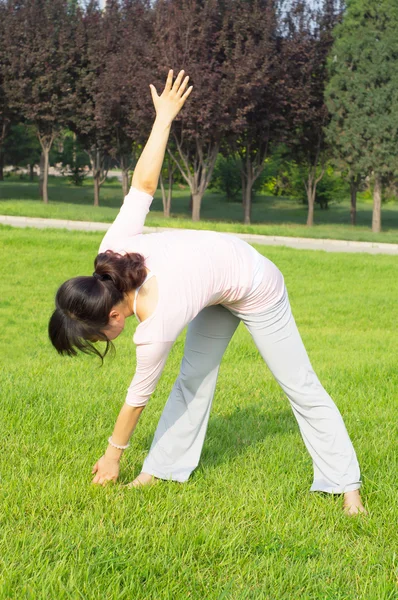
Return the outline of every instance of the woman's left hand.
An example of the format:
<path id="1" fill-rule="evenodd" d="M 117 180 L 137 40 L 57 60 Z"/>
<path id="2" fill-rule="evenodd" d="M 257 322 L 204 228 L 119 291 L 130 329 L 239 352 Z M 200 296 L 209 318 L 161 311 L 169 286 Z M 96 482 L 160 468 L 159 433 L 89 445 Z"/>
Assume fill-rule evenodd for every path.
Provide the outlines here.
<path id="1" fill-rule="evenodd" d="M 109 458 L 104 455 L 97 462 L 94 466 L 91 473 L 96 474 L 92 482 L 92 483 L 101 485 L 105 485 L 109 481 L 116 481 L 119 475 L 119 468 L 120 470 L 119 459 Z"/>
<path id="2" fill-rule="evenodd" d="M 170 69 L 164 89 L 160 96 L 158 95 L 155 87 L 151 83 L 150 87 L 157 118 L 171 125 L 171 123 L 181 109 L 192 90 L 193 86 L 186 89 L 189 79 L 187 75 L 184 79 L 184 70 L 180 71 L 173 84 L 173 71 Z"/>

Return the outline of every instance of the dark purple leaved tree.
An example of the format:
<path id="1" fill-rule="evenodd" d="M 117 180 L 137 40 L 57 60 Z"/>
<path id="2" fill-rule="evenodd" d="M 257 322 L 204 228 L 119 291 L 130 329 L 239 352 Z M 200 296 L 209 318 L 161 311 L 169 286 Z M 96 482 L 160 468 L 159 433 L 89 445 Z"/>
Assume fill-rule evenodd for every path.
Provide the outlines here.
<path id="1" fill-rule="evenodd" d="M 242 192 L 245 223 L 250 223 L 253 185 L 264 169 L 265 161 L 270 143 L 280 136 L 281 120 L 280 84 L 275 86 L 279 73 L 277 46 L 277 26 L 276 9 L 274 0 L 255 0 L 251 2 L 238 0 L 230 4 L 229 9 L 225 12 L 221 43 L 223 58 L 222 64 L 224 109 L 229 121 L 227 140 L 230 150 L 239 156 L 242 181 Z"/>
<path id="2" fill-rule="evenodd" d="M 9 12 L 5 3 L 1 0 L 0 5 L 0 181 L 4 180 L 3 179 L 4 153 L 4 143 L 11 120 L 11 115 L 7 91 L 7 59 L 8 55 L 5 35 L 8 25 L 8 18 Z"/>
<path id="3" fill-rule="evenodd" d="M 93 176 L 94 188 L 94 205 L 99 206 L 100 186 L 105 182 L 109 166 L 109 150 L 111 146 L 111 130 L 109 123 L 99 118 L 97 110 L 97 102 L 100 85 L 105 68 L 106 60 L 106 45 L 103 38 L 104 34 L 104 17 L 97 0 L 90 0 L 82 17 L 78 22 L 75 35 L 75 75 L 73 95 L 74 101 L 74 111 L 69 126 L 77 135 L 79 142 L 89 156 Z"/>
<path id="4" fill-rule="evenodd" d="M 73 17 L 70 13 L 70 6 L 67 0 L 10 0 L 8 7 L 9 11 L 5 38 L 8 55 L 8 90 L 10 106 L 24 120 L 35 125 L 43 156 L 41 175 L 43 202 L 48 203 L 48 178 L 49 154 L 56 135 L 69 119 L 73 108 L 72 93 L 73 37 Z"/>
<path id="5" fill-rule="evenodd" d="M 194 89 L 180 116 L 173 125 L 173 138 L 175 145 L 175 151 L 170 145 L 169 150 L 182 176 L 189 186 L 192 198 L 192 220 L 199 221 L 202 198 L 211 178 L 222 137 L 226 130 L 225 102 L 222 93 L 222 77 L 220 46 L 220 34 L 222 25 L 223 3 L 216 0 L 205 2 L 197 0 L 158 0 L 155 6 L 153 57 L 154 73 L 158 89 L 162 88 L 169 67 L 176 69 L 183 68 L 190 76 Z"/>
<path id="6" fill-rule="evenodd" d="M 328 77 L 327 68 L 327 58 L 333 42 L 332 31 L 341 16 L 342 9 L 340 0 L 325 0 L 321 5 L 313 6 L 302 0 L 297 0 L 286 15 L 284 36 L 282 40 L 281 51 L 282 78 L 287 92 L 286 112 L 289 124 L 286 140 L 292 158 L 302 168 L 304 185 L 307 193 L 308 206 L 307 225 L 312 227 L 314 219 L 314 210 L 317 186 L 324 174 L 329 154 L 324 130 L 330 120 L 324 97 Z"/>
<path id="7" fill-rule="evenodd" d="M 150 103 L 148 80 L 148 72 L 150 68 L 151 44 L 152 30 L 150 5 L 144 0 L 125 0 L 120 3 L 115 0 L 111 0 L 102 18 L 101 54 L 104 58 L 97 81 L 97 87 L 94 95 L 95 105 L 95 116 L 98 127 L 109 132 L 108 137 L 108 152 L 118 163 L 122 171 L 123 194 L 127 195 L 129 184 L 129 171 L 134 165 L 137 146 L 143 143 L 148 134 L 149 124 L 149 115 L 143 104 L 143 96 Z"/>

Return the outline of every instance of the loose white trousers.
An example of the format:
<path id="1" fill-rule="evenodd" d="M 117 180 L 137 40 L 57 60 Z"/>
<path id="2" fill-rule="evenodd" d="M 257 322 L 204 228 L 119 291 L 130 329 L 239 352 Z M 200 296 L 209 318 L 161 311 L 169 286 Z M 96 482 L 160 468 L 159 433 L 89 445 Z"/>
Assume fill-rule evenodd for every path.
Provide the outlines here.
<path id="1" fill-rule="evenodd" d="M 162 479 L 184 482 L 198 465 L 205 437 L 220 364 L 228 344 L 241 320 L 248 329 L 261 355 L 277 381 L 288 397 L 306 447 L 312 458 L 314 471 L 314 478 L 311 490 L 337 494 L 358 489 L 360 485 L 360 470 L 354 449 L 339 411 L 331 398 L 322 386 L 314 372 L 292 315 L 287 291 L 276 305 L 262 314 L 254 315 L 235 314 L 221 306 L 207 307 L 189 324 L 180 372 L 163 411 L 148 455 L 141 470 Z"/>

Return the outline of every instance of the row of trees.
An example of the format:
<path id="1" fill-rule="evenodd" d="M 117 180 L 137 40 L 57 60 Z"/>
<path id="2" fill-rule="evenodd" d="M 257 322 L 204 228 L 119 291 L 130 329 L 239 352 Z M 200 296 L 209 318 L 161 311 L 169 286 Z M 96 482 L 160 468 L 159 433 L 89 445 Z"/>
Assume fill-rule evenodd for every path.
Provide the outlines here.
<path id="1" fill-rule="evenodd" d="M 42 148 L 41 173 L 43 201 L 48 202 L 47 179 L 50 148 L 61 131 L 67 129 L 89 157 L 94 179 L 94 203 L 99 204 L 100 187 L 105 178 L 109 157 L 122 168 L 124 194 L 128 186 L 128 173 L 137 151 L 147 138 L 153 113 L 148 84 L 162 86 L 168 67 L 184 68 L 190 75 L 195 90 L 173 128 L 165 170 L 170 190 L 176 170 L 191 189 L 193 220 L 199 220 L 202 197 L 209 184 L 218 154 L 235 157 L 241 176 L 245 223 L 250 223 L 253 186 L 263 171 L 268 154 L 283 146 L 286 158 L 301 166 L 308 202 L 308 226 L 313 223 L 317 186 L 332 159 L 350 182 L 352 193 L 352 222 L 355 222 L 355 197 L 361 179 L 375 177 L 373 230 L 380 230 L 381 187 L 395 174 L 397 149 L 396 98 L 398 87 L 396 71 L 398 10 L 394 0 L 349 0 L 346 8 L 340 0 L 322 0 L 317 4 L 303 0 L 156 0 L 108 0 L 105 12 L 100 10 L 97 0 L 90 0 L 84 10 L 76 0 L 0 0 L 0 177 L 4 144 L 12 123 L 24 122 L 33 125 Z M 167 210 L 171 203 L 163 177 L 161 184 Z"/>

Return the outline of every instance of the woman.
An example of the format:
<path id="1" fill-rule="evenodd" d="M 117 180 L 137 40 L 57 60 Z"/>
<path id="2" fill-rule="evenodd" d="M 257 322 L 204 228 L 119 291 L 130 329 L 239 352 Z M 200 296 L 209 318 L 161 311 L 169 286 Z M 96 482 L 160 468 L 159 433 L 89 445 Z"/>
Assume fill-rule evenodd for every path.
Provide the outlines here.
<path id="1" fill-rule="evenodd" d="M 172 121 L 181 109 L 192 90 L 182 70 L 173 84 L 173 72 L 169 71 L 162 96 L 150 85 L 156 116 L 152 131 L 135 169 L 131 188 L 117 217 L 100 245 L 93 276 L 73 278 L 62 285 L 56 294 L 56 307 L 49 324 L 50 339 L 59 353 L 73 355 L 79 350 L 100 354 L 92 343 L 103 340 L 108 344 L 122 332 L 126 319 L 134 314 L 140 322 L 134 336 L 137 352 L 136 372 L 108 443 L 107 450 L 94 466 L 94 483 L 101 484 L 118 478 L 119 462 L 145 406 L 157 383 L 172 345 L 187 324 L 188 329 L 181 369 L 160 419 L 151 448 L 140 474 L 132 483 L 134 487 L 152 483 L 155 478 L 186 481 L 198 464 L 204 440 L 219 367 L 223 354 L 240 321 L 248 328 L 262 356 L 289 399 L 314 466 L 314 480 L 311 490 L 344 495 L 346 513 L 353 514 L 364 511 L 359 494 L 360 476 L 357 459 L 339 411 L 316 377 L 294 322 L 282 275 L 276 266 L 243 241 L 230 235 L 204 231 L 179 231 L 142 235 L 145 218 L 156 190 Z"/>

